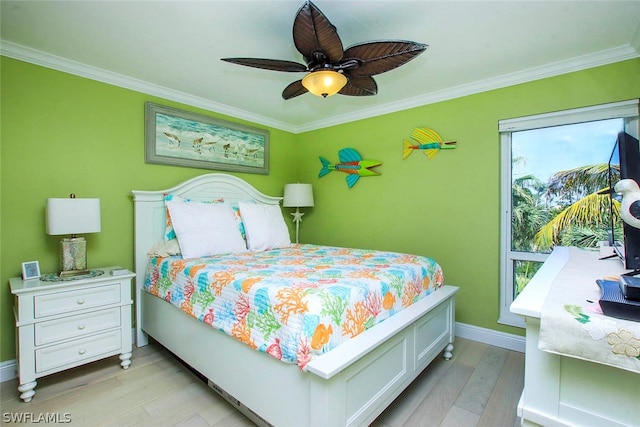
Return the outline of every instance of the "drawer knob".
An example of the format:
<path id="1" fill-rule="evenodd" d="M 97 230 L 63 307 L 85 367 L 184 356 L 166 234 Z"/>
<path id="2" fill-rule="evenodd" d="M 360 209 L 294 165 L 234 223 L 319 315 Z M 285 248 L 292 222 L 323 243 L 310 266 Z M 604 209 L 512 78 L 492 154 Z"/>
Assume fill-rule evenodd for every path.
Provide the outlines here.
<path id="1" fill-rule="evenodd" d="M 79 324 L 78 327 L 79 330 L 81 330 L 85 329 L 85 326 L 87 325 L 83 324 Z"/>
<path id="2" fill-rule="evenodd" d="M 81 355 L 85 354 L 86 350 L 84 347 L 80 347 L 78 353 Z"/>
<path id="3" fill-rule="evenodd" d="M 80 298 L 77 300 L 77 304 L 80 305 L 84 304 L 85 302 L 86 301 L 82 298 Z"/>

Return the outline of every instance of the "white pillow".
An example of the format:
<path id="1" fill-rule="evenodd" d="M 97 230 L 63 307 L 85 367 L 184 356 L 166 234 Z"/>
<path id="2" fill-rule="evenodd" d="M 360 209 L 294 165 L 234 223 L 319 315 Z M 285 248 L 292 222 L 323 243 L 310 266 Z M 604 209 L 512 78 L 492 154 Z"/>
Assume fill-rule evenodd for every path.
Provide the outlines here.
<path id="1" fill-rule="evenodd" d="M 235 253 L 247 251 L 244 241 L 241 236 L 234 218 L 233 211 L 228 205 L 222 204 L 196 203 L 185 203 L 169 201 L 167 207 L 170 213 L 183 258 L 195 258 L 226 253 Z"/>
<path id="2" fill-rule="evenodd" d="M 239 208 L 241 217 L 244 224 L 248 249 L 255 251 L 261 251 L 286 247 L 291 245 L 288 229 L 286 225 L 279 205 L 273 205 L 249 203 L 239 202 Z"/>
<path id="3" fill-rule="evenodd" d="M 165 240 L 169 241 L 176 238 L 175 231 L 174 231 L 169 211 L 167 210 L 166 214 L 165 223 Z M 165 206 L 168 201 L 181 202 L 192 202 L 192 200 L 181 196 L 177 196 L 170 193 L 164 193 Z M 200 203 L 222 203 L 225 201 L 221 198 L 217 198 L 210 201 L 203 201 Z"/>

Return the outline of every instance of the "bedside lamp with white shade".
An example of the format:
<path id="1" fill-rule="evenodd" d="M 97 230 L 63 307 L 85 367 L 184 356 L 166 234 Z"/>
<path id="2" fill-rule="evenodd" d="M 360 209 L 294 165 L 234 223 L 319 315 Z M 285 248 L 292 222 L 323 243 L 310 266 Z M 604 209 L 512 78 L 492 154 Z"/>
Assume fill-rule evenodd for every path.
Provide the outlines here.
<path id="1" fill-rule="evenodd" d="M 51 198 L 47 199 L 46 218 L 46 231 L 48 235 L 69 235 L 60 242 L 60 278 L 71 277 L 90 273 L 87 267 L 87 259 L 86 242 L 83 236 L 78 238 L 77 234 L 96 233 L 101 231 L 100 199 L 94 198 L 77 198 L 72 193 L 69 198 Z"/>
<path id="2" fill-rule="evenodd" d="M 301 207 L 313 207 L 314 205 L 313 193 L 311 184 L 300 183 L 286 184 L 284 190 L 284 194 L 283 207 L 295 207 L 297 211 L 291 214 L 296 225 L 296 243 L 298 243 L 299 228 L 299 224 L 302 220 L 303 213 L 298 209 Z"/>

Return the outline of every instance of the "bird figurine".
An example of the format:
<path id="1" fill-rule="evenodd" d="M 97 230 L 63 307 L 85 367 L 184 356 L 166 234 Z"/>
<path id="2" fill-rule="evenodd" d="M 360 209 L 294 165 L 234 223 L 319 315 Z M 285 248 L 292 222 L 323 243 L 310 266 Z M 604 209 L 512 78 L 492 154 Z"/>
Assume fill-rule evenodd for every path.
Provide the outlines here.
<path id="1" fill-rule="evenodd" d="M 622 194 L 622 200 L 620 210 L 620 215 L 623 221 L 632 227 L 640 229 L 640 188 L 637 182 L 632 179 L 624 179 L 616 183 L 614 187 L 615 192 Z"/>

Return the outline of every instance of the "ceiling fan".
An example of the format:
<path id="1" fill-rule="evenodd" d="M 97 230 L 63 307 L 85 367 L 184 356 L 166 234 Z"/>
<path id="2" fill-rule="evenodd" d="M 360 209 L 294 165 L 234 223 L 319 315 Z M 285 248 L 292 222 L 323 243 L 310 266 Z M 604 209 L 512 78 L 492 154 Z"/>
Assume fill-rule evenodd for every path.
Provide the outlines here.
<path id="1" fill-rule="evenodd" d="M 287 60 L 248 58 L 221 58 L 226 62 L 263 69 L 287 72 L 309 72 L 305 77 L 290 84 L 283 90 L 282 97 L 286 100 L 310 92 L 316 95 L 326 97 L 337 93 L 350 96 L 368 96 L 377 94 L 377 85 L 372 76 L 394 69 L 406 63 L 424 51 L 428 46 L 424 44 L 401 40 L 374 41 L 353 45 L 345 50 L 335 27 L 311 1 L 306 1 L 298 11 L 293 26 L 293 39 L 297 50 L 303 55 L 306 65 Z"/>

